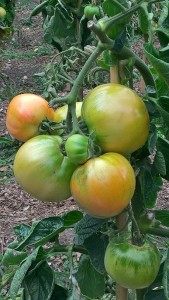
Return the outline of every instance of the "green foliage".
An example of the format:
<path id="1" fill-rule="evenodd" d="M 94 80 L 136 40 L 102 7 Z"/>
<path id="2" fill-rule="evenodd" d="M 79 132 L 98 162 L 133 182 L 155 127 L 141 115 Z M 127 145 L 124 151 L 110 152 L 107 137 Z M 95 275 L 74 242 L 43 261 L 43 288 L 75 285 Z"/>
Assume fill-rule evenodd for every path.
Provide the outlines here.
<path id="1" fill-rule="evenodd" d="M 137 68 L 148 85 L 143 97 L 150 115 L 150 132 L 147 142 L 142 148 L 131 154 L 129 158 L 136 175 L 136 187 L 134 196 L 132 200 L 132 207 L 126 208 L 128 218 L 127 223 L 132 232 L 132 238 L 140 231 L 144 239 L 148 236 L 151 240 L 155 240 L 161 251 L 161 266 L 157 277 L 151 286 L 141 292 L 145 300 L 169 299 L 168 276 L 169 257 L 167 253 L 169 233 L 169 210 L 159 210 L 155 209 L 159 191 L 163 189 L 163 179 L 169 180 L 169 142 L 168 138 L 169 122 L 169 64 L 168 29 L 169 1 L 158 2 L 160 9 L 155 20 L 158 24 L 158 28 L 153 28 L 153 22 L 152 7 L 146 3 L 128 6 L 128 1 L 122 1 L 105 0 L 97 3 L 101 12 L 99 16 L 92 16 L 99 33 L 97 37 L 87 27 L 87 20 L 83 15 L 86 2 L 48 0 L 43 2 L 34 9 L 30 17 L 31 21 L 37 14 L 42 13 L 43 19 L 44 37 L 46 41 L 62 51 L 47 67 L 44 73 L 35 75 L 43 78 L 45 72 L 47 80 L 44 92 L 46 98 L 56 98 L 56 104 L 62 102 L 71 104 L 71 99 L 76 99 L 80 88 L 88 76 L 88 83 L 91 82 L 90 77 L 91 72 L 107 72 L 118 63 L 123 65 L 123 74 L 119 73 L 121 82 L 132 88 L 134 84 L 133 69 Z M 21 224 L 14 227 L 16 238 L 15 242 L 9 244 L 2 258 L 1 290 L 10 284 L 9 295 L 13 300 L 22 291 L 21 299 L 28 300 L 46 299 L 50 300 L 61 299 L 106 299 L 110 296 L 107 291 L 111 292 L 110 299 L 114 299 L 114 284 L 113 280 L 108 284 L 104 266 L 104 254 L 110 238 L 121 234 L 114 218 L 106 219 L 97 219 L 77 211 L 72 211 L 60 217 L 56 216 L 48 217 L 30 224 Z M 144 51 L 151 67 L 149 69 L 137 55 L 127 48 L 126 34 L 125 33 L 127 25 L 138 13 L 140 32 L 149 37 L 144 46 Z M 74 228 L 75 237 L 72 245 L 63 245 L 59 243 L 60 233 L 70 228 Z M 74 86 L 67 98 L 57 99 L 57 88 L 63 78 L 63 85 L 67 82 Z M 66 254 L 66 260 L 61 271 L 53 259 L 62 253 Z M 0 142 L 5 148 L 12 145 L 16 151 L 12 140 L 1 138 Z M 157 49 L 153 41 L 154 37 L 159 39 L 159 44 Z M 97 38 L 103 50 L 99 52 L 97 46 Z M 91 45 L 84 51 L 85 45 L 90 41 L 91 37 Z M 80 252 L 80 261 L 74 259 Z M 135 296 L 135 292 L 129 294 L 132 300 Z M 158 235 L 166 239 L 156 239 Z M 113 40 L 107 38 L 105 31 Z M 80 74 L 78 69 L 84 65 Z M 80 27 L 77 33 L 77 23 Z"/>

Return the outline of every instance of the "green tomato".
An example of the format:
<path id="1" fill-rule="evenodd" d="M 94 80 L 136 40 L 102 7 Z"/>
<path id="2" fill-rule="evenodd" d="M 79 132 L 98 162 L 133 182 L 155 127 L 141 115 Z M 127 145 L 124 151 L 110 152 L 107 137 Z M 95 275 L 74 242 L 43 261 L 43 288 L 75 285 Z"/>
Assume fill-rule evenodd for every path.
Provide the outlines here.
<path id="1" fill-rule="evenodd" d="M 158 273 L 160 266 L 160 256 L 157 247 L 151 242 L 147 240 L 142 246 L 137 246 L 132 244 L 127 241 L 114 240 L 109 243 L 106 250 L 105 255 L 104 261 L 105 265 L 105 268 L 107 272 L 117 283 L 123 287 L 131 289 L 141 289 L 149 286 L 155 279 Z"/>
<path id="2" fill-rule="evenodd" d="M 60 150 L 60 146 L 62 139 L 58 136 L 53 136 L 41 135 L 33 138 L 29 140 L 21 146 L 16 155 L 14 162 L 14 172 L 16 179 L 23 189 L 39 200 L 46 201 L 58 202 L 64 200 L 71 196 L 70 187 L 70 181 L 71 177 L 77 166 L 70 161 L 70 159 L 62 154 Z"/>
<path id="3" fill-rule="evenodd" d="M 76 164 L 82 164 L 86 162 L 90 157 L 89 152 L 89 140 L 86 136 L 78 134 L 74 134 L 68 138 L 65 144 L 65 147 L 66 153 L 70 160 Z"/>
<path id="4" fill-rule="evenodd" d="M 0 20 L 4 20 L 6 16 L 6 10 L 2 7 L 0 7 Z"/>
<path id="5" fill-rule="evenodd" d="M 88 6 L 85 6 L 84 10 L 84 14 L 85 16 L 88 20 L 92 20 L 94 16 L 99 16 L 100 14 L 100 10 L 98 6 L 86 5 Z"/>

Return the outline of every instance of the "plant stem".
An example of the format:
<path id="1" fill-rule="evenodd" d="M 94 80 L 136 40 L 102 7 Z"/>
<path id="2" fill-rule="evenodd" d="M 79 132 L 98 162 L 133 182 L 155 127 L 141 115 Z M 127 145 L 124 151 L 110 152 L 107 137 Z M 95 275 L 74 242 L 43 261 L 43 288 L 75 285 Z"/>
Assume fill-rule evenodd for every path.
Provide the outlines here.
<path id="1" fill-rule="evenodd" d="M 140 229 L 141 232 L 145 234 L 147 233 L 150 234 L 163 237 L 169 237 L 169 229 L 164 228 L 159 226 L 160 227 L 151 227 L 144 229 Z"/>
<path id="2" fill-rule="evenodd" d="M 149 69 L 145 63 L 144 63 L 142 59 L 141 59 L 134 53 L 128 48 L 124 46 L 122 50 L 119 53 L 115 53 L 119 56 L 119 58 L 123 59 L 132 58 L 130 57 L 134 58 L 135 62 L 134 63 L 135 67 L 138 69 L 142 76 L 145 82 L 146 86 L 150 86 L 154 88 L 155 88 L 155 84 L 154 79 Z"/>
<path id="3" fill-rule="evenodd" d="M 104 50 L 103 46 L 99 44 L 91 55 L 86 62 L 83 67 L 79 74 L 74 82 L 72 89 L 69 94 L 65 97 L 61 98 L 57 98 L 50 101 L 50 106 L 52 106 L 56 104 L 57 103 L 65 103 L 70 104 L 76 101 L 79 91 L 82 85 L 84 79 L 87 73 L 90 69 L 91 65 L 97 58 L 102 52 Z"/>
<path id="4" fill-rule="evenodd" d="M 144 298 L 147 288 L 143 288 L 145 289 L 140 289 L 136 290 L 136 292 L 137 300 L 144 300 Z"/>

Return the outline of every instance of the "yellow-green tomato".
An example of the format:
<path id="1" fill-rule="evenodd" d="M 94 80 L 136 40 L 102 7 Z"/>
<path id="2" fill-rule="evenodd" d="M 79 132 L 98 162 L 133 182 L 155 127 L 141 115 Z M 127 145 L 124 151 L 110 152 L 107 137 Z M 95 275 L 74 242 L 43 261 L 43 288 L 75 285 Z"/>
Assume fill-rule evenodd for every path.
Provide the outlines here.
<path id="1" fill-rule="evenodd" d="M 59 122 L 65 120 L 66 120 L 66 118 L 68 110 L 68 105 L 66 104 L 67 105 L 63 105 L 63 106 L 56 109 L 55 112 L 55 121 Z M 76 102 L 76 114 L 78 119 L 82 118 L 81 117 L 81 112 L 82 102 Z"/>
<path id="2" fill-rule="evenodd" d="M 123 154 L 130 154 L 144 145 L 147 139 L 149 131 L 149 115 L 145 105 L 141 98 L 131 89 L 123 85 L 112 83 L 108 83 L 99 86 L 90 91 L 84 100 L 82 107 L 82 117 L 86 124 L 90 132 L 95 132 L 96 138 L 96 143 L 102 148 L 103 152 L 115 152 Z"/>
<path id="3" fill-rule="evenodd" d="M 71 189 L 72 195 L 79 206 L 86 212 L 90 215 L 95 217 L 102 218 L 107 218 L 115 216 L 122 212 L 127 206 L 131 200 L 134 193 L 135 187 L 135 176 L 134 171 L 132 167 L 126 158 L 121 155 L 117 153 L 107 153 L 98 157 L 89 159 L 87 162 L 77 168 L 73 174 L 71 180 Z"/>
<path id="4" fill-rule="evenodd" d="M 14 174 L 18 183 L 22 186 L 22 188 L 34 197 L 40 200 L 45 201 L 58 202 L 66 199 L 71 196 L 70 187 L 70 183 L 71 177 L 77 166 L 67 157 L 64 156 L 60 150 L 60 146 L 62 139 L 58 136 L 39 135 L 29 140 L 21 146 L 16 155 L 14 162 Z"/>
<path id="5" fill-rule="evenodd" d="M 78 134 L 74 134 L 68 138 L 65 144 L 65 147 L 66 153 L 70 160 L 76 164 L 81 164 L 85 163 L 88 160 L 90 156 L 89 151 L 89 138 L 83 135 Z"/>
<path id="6" fill-rule="evenodd" d="M 105 264 L 105 268 L 107 272 L 120 286 L 131 289 L 140 289 L 148 287 L 155 279 L 158 273 L 160 266 L 160 256 L 157 247 L 153 243 L 148 240 L 141 246 L 134 245 L 127 241 L 124 242 L 113 240 L 108 244 L 105 254 L 104 262 Z"/>
<path id="7" fill-rule="evenodd" d="M 2 7 L 0 7 L 0 20 L 4 20 L 4 19 L 6 16 L 6 10 Z"/>

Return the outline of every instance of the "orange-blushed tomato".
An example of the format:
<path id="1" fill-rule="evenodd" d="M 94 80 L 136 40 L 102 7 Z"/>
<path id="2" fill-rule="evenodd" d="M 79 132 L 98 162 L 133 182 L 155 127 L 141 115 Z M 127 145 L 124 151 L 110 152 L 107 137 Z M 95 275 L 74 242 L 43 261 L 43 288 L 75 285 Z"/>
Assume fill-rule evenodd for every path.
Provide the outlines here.
<path id="1" fill-rule="evenodd" d="M 82 117 L 88 128 L 89 132 L 95 132 L 96 138 L 96 143 L 102 148 L 103 152 L 115 152 L 123 154 L 130 154 L 144 145 L 147 139 L 149 131 L 149 115 L 145 105 L 141 98 L 131 89 L 123 85 L 112 83 L 100 85 L 99 86 L 90 91 L 84 100 L 82 106 Z"/>
<path id="2" fill-rule="evenodd" d="M 24 94 L 20 94 L 14 97 L 9 104 L 7 109 L 6 122 L 6 126 L 10 134 L 15 138 L 20 141 L 24 142 L 35 136 L 40 134 L 39 127 L 42 121 L 47 119 L 55 122 L 55 113 L 53 109 L 48 106 L 48 102 L 40 96 L 34 94 L 26 93 Z"/>
<path id="3" fill-rule="evenodd" d="M 106 153 L 98 157 L 89 159 L 87 162 L 77 168 L 73 174 L 71 180 L 71 189 L 72 195 L 80 207 L 86 212 L 90 215 L 100 218 L 107 218 L 115 216 L 122 212 L 127 206 L 131 200 L 135 189 L 135 176 L 134 171 L 127 159 L 120 154 L 109 152 L 111 153 Z"/>

